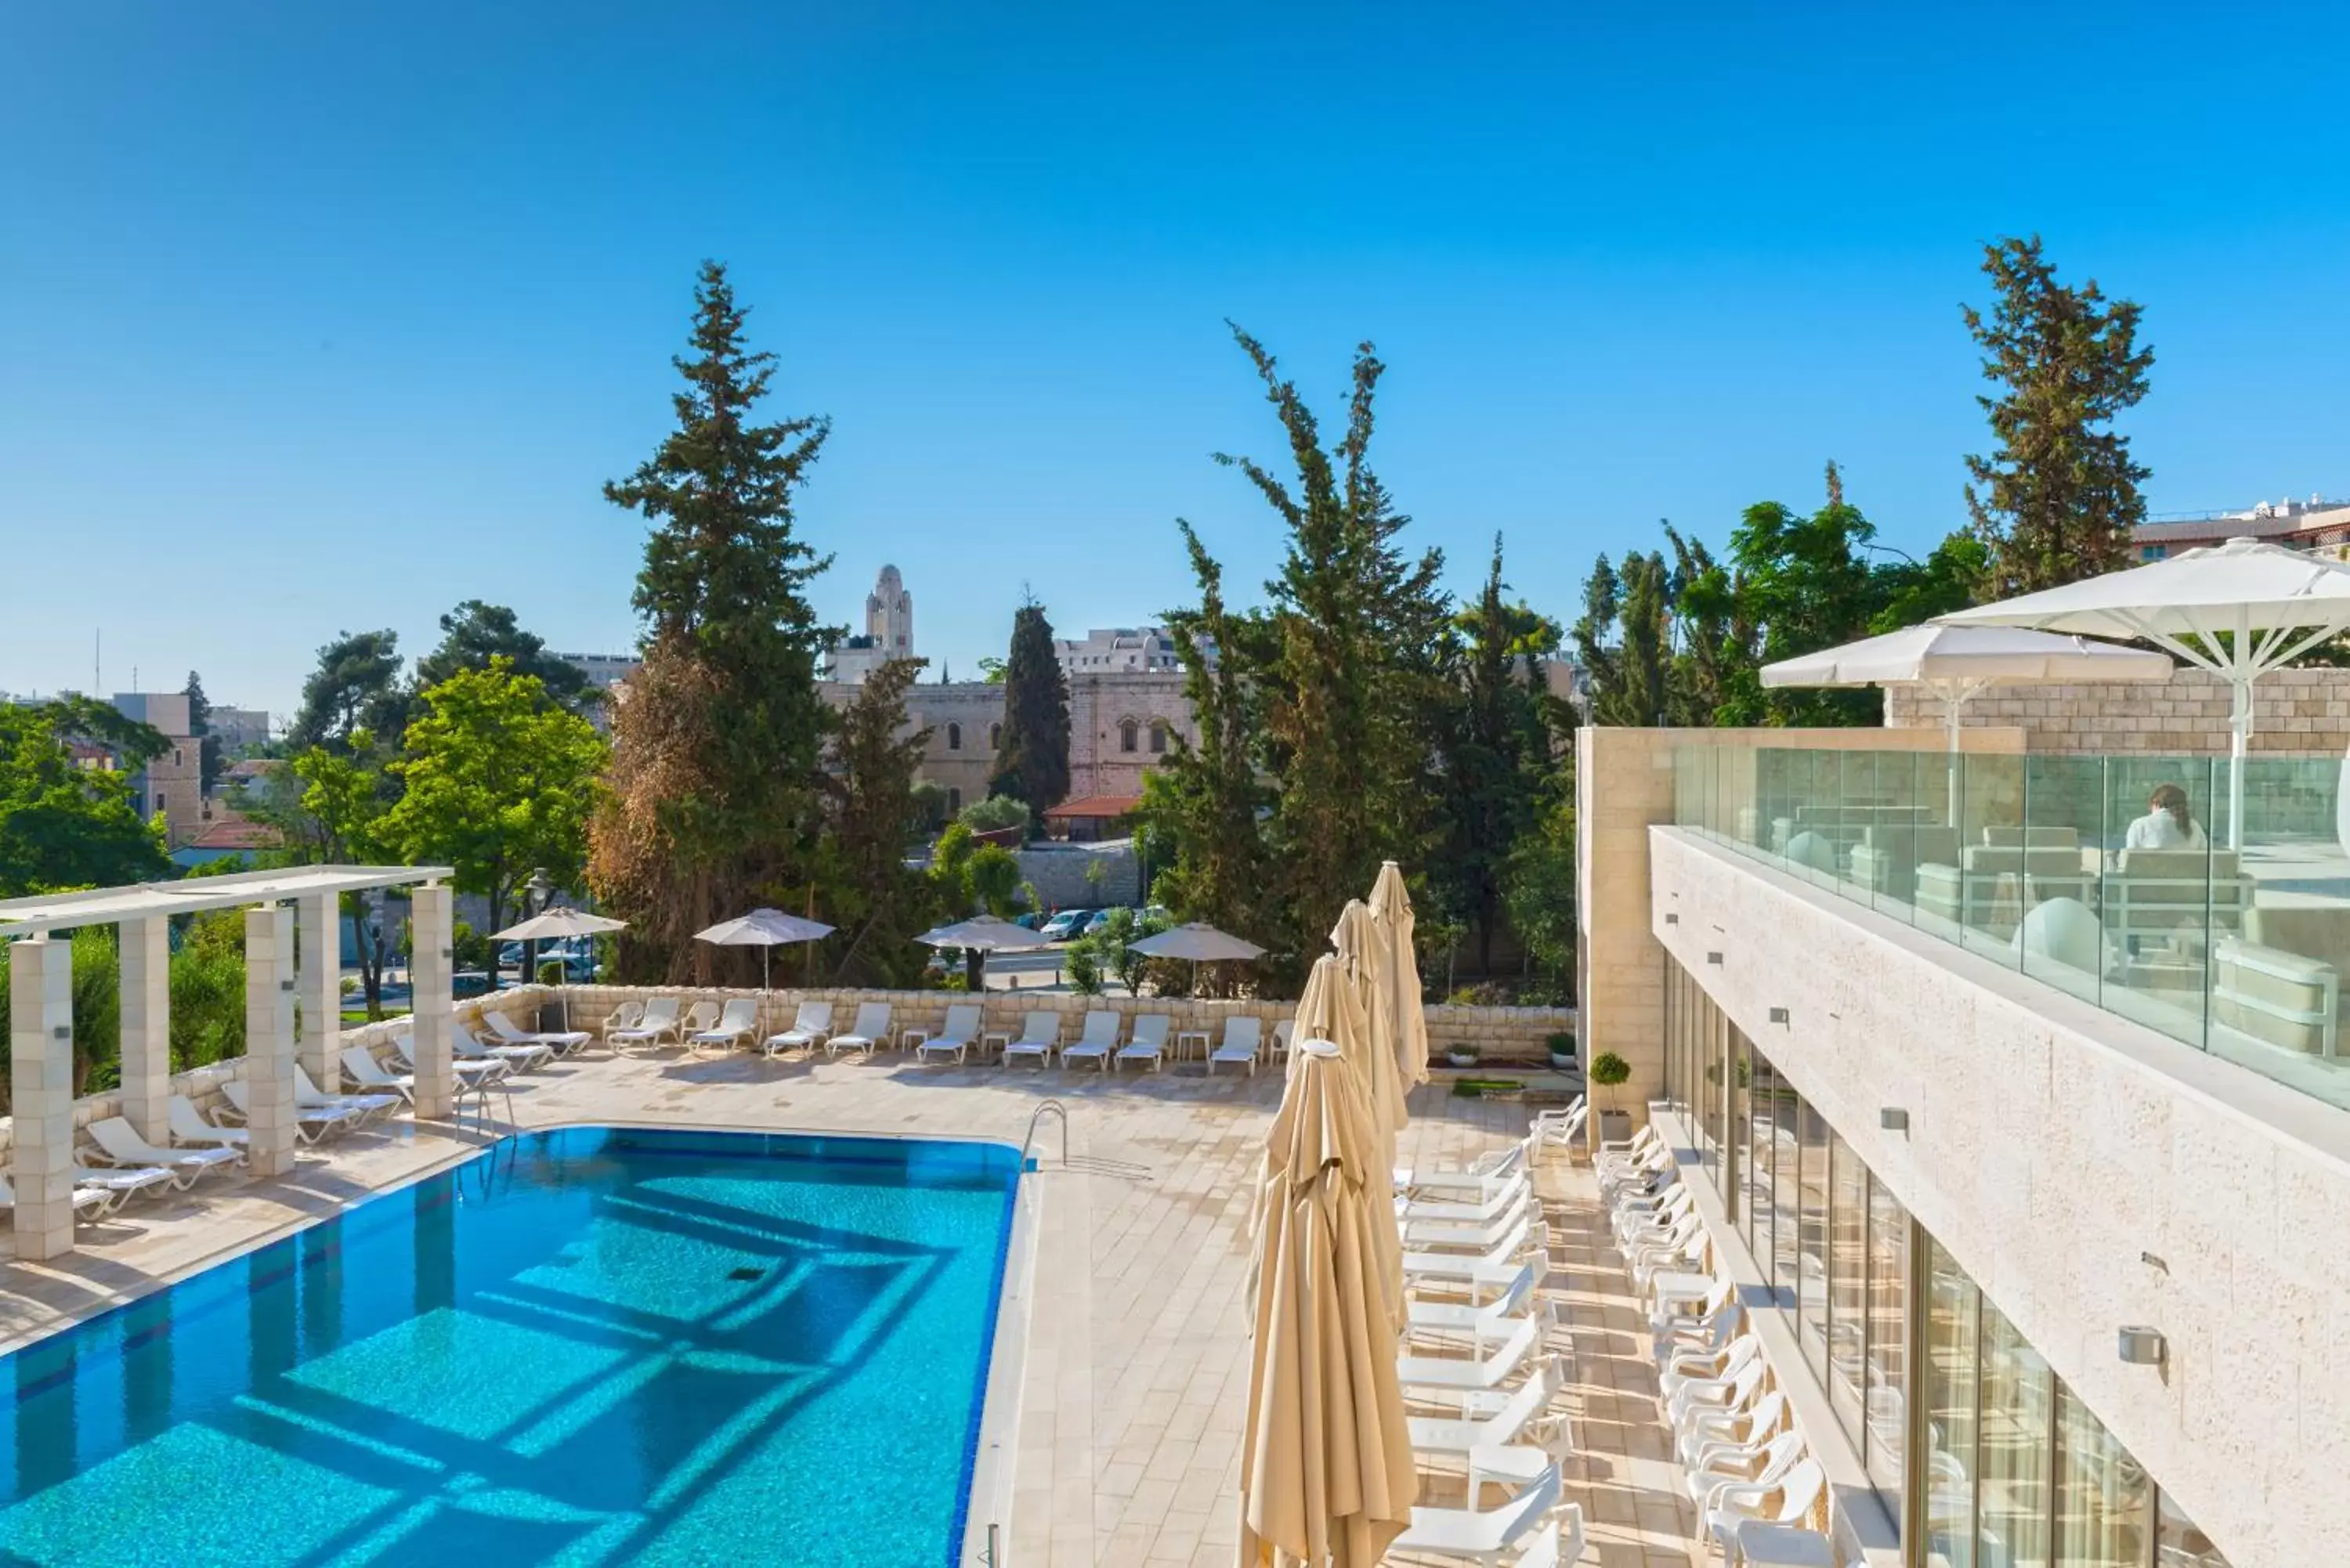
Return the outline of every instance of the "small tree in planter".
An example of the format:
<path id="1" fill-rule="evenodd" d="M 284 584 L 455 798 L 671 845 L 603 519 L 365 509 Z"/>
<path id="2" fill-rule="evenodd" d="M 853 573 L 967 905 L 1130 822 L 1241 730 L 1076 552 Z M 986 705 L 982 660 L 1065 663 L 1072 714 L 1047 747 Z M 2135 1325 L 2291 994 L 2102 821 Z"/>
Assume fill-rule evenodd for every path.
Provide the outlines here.
<path id="1" fill-rule="evenodd" d="M 1464 1044 L 1452 1045 L 1446 1048 L 1446 1058 L 1451 1066 L 1459 1069 L 1471 1069 L 1476 1066 L 1480 1059 L 1480 1050 L 1476 1045 Z"/>

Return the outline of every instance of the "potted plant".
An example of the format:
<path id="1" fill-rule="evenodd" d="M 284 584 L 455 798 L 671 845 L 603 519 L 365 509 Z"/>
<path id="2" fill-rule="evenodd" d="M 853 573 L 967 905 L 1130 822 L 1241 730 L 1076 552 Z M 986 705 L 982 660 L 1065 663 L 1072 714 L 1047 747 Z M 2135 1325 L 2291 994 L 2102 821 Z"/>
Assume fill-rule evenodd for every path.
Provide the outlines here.
<path id="1" fill-rule="evenodd" d="M 1553 1069 L 1562 1072 L 1573 1071 L 1576 1064 L 1576 1040 L 1573 1032 L 1560 1031 L 1550 1033 L 1545 1039 Z"/>
<path id="2" fill-rule="evenodd" d="M 1480 1059 L 1480 1049 L 1472 1044 L 1456 1044 L 1446 1048 L 1447 1062 L 1456 1069 L 1471 1069 L 1476 1066 Z"/>
<path id="3" fill-rule="evenodd" d="M 1611 1051 L 1600 1054 L 1590 1064 L 1589 1081 L 1602 1090 L 1601 1142 L 1615 1141 L 1628 1136 L 1628 1116 L 1615 1106 L 1613 1090 L 1627 1081 L 1630 1075 L 1629 1064 L 1617 1054 Z"/>

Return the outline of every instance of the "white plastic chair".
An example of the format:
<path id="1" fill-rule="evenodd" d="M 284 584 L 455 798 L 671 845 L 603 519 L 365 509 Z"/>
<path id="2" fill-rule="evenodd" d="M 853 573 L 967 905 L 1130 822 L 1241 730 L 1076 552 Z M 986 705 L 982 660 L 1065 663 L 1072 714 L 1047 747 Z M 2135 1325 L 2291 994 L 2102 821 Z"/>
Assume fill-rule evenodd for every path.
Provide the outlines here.
<path id="1" fill-rule="evenodd" d="M 1030 1011 L 1025 1014 L 1020 1039 L 1005 1043 L 1002 1064 L 1007 1067 L 1014 1057 L 1035 1056 L 1042 1065 L 1049 1065 L 1053 1054 L 1058 1047 L 1061 1021 L 1059 1012 L 1047 1010 Z"/>
<path id="2" fill-rule="evenodd" d="M 698 1051 L 703 1047 L 732 1048 L 747 1044 L 756 1032 L 758 1002 L 752 998 L 733 998 L 725 1001 L 716 1022 L 689 1033 L 687 1043 L 690 1048 Z"/>
<path id="3" fill-rule="evenodd" d="M 958 1065 L 964 1062 L 969 1052 L 979 1045 L 983 1026 L 983 1003 L 953 1003 L 949 1006 L 940 1033 L 920 1042 L 914 1047 L 917 1062 L 927 1060 L 934 1055 L 941 1057 L 951 1056 Z"/>
<path id="4" fill-rule="evenodd" d="M 1717 1488 L 1709 1499 L 1704 1514 L 1710 1544 L 1720 1543 L 1727 1557 L 1740 1525 L 1748 1520 L 1775 1524 L 1798 1524 L 1809 1517 L 1825 1487 L 1825 1473 L 1817 1461 L 1806 1458 L 1775 1483 L 1744 1485 L 1733 1484 Z"/>
<path id="5" fill-rule="evenodd" d="M 1550 1407 L 1567 1384 L 1564 1359 L 1555 1355 L 1543 1357 L 1533 1375 L 1515 1389 L 1499 1395 L 1473 1394 L 1468 1397 L 1474 1407 L 1459 1418 L 1408 1417 L 1411 1445 L 1419 1452 L 1457 1455 L 1514 1445 L 1519 1438 L 1564 1419 L 1550 1413 Z"/>
<path id="6" fill-rule="evenodd" d="M 1488 1390 L 1506 1383 L 1526 1359 L 1541 1351 L 1544 1334 L 1555 1317 L 1554 1303 L 1536 1303 L 1524 1317 L 1503 1320 L 1511 1332 L 1489 1355 L 1480 1350 L 1466 1357 L 1398 1356 L 1398 1380 L 1409 1387 Z"/>
<path id="7" fill-rule="evenodd" d="M 825 1044 L 827 1058 L 847 1050 L 869 1057 L 889 1035 L 892 1004 L 886 1002 L 860 1002 L 849 1031 L 831 1036 Z"/>
<path id="8" fill-rule="evenodd" d="M 1211 1076 L 1217 1064 L 1245 1064 L 1251 1076 L 1254 1075 L 1261 1054 L 1261 1021 L 1253 1015 L 1231 1015 L 1226 1018 L 1222 1042 L 1210 1055 L 1207 1070 Z"/>
<path id="9" fill-rule="evenodd" d="M 804 1000 L 799 1003 L 792 1028 L 768 1036 L 764 1043 L 764 1052 L 771 1056 L 784 1050 L 812 1049 L 824 1041 L 830 1032 L 834 1005 L 828 1001 Z"/>
<path id="10" fill-rule="evenodd" d="M 1403 1254 L 1403 1269 L 1408 1277 L 1423 1281 L 1475 1282 L 1491 1279 L 1501 1284 L 1514 1277 L 1521 1257 L 1530 1252 L 1546 1258 L 1549 1241 L 1547 1224 L 1539 1218 L 1525 1218 L 1510 1229 L 1500 1241 L 1482 1251 L 1415 1251 Z"/>
<path id="11" fill-rule="evenodd" d="M 175 1145 L 205 1146 L 242 1148 L 249 1146 L 250 1134 L 247 1128 L 218 1126 L 203 1118 L 185 1096 L 172 1095 L 167 1100 L 167 1130 Z"/>
<path id="12" fill-rule="evenodd" d="M 384 1070 L 369 1051 L 362 1047 L 355 1045 L 344 1049 L 340 1055 L 343 1070 L 364 1090 L 395 1094 L 412 1107 L 414 1102 L 412 1075 L 392 1075 Z"/>
<path id="13" fill-rule="evenodd" d="M 1531 1538 L 1546 1517 L 1560 1505 L 1563 1484 L 1560 1468 L 1553 1463 L 1537 1481 L 1511 1501 L 1491 1510 L 1413 1507 L 1409 1527 L 1396 1538 L 1389 1549 L 1392 1553 L 1430 1553 L 1469 1558 L 1481 1563 L 1499 1563 Z M 1575 1531 L 1580 1535 L 1579 1510 L 1575 1511 Z"/>
<path id="14" fill-rule="evenodd" d="M 88 1128 L 102 1161 L 120 1167 L 153 1167 L 171 1172 L 172 1186 L 183 1189 L 192 1186 L 198 1178 L 210 1171 L 225 1171 L 244 1162 L 244 1153 L 230 1147 L 168 1148 L 151 1144 L 124 1118 L 118 1116 L 97 1120 Z"/>
<path id="15" fill-rule="evenodd" d="M 1119 1034 L 1119 1017 L 1114 1011 L 1092 1010 L 1087 1013 L 1082 1025 L 1079 1040 L 1062 1048 L 1060 1054 L 1064 1068 L 1077 1061 L 1091 1061 L 1102 1071 L 1107 1071 Z"/>
<path id="16" fill-rule="evenodd" d="M 1115 1073 L 1126 1062 L 1149 1063 L 1153 1072 L 1161 1071 L 1172 1021 L 1168 1014 L 1154 1013 L 1136 1016 L 1132 1021 L 1129 1043 L 1115 1054 L 1110 1065 Z"/>
<path id="17" fill-rule="evenodd" d="M 615 1046 L 660 1044 L 663 1040 L 676 1037 L 681 1026 L 680 1015 L 681 1002 L 677 997 L 657 996 L 645 1002 L 636 1019 L 615 1029 L 607 1022 L 606 1044 Z"/>

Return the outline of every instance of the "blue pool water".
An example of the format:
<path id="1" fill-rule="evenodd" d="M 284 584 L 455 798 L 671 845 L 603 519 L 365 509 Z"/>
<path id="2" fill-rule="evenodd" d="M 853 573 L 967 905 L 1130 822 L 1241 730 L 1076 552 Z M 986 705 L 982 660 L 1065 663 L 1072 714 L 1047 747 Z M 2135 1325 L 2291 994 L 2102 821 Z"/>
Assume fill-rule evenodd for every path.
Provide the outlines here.
<path id="1" fill-rule="evenodd" d="M 198 1564 L 773 1564 L 801 1568 L 929 1568 L 955 1562 L 1011 1220 L 1016 1155 L 997 1145 L 584 1128 L 514 1137 L 452 1170 L 81 1325 L 0 1362 L 0 1568 L 180 1568 Z"/>

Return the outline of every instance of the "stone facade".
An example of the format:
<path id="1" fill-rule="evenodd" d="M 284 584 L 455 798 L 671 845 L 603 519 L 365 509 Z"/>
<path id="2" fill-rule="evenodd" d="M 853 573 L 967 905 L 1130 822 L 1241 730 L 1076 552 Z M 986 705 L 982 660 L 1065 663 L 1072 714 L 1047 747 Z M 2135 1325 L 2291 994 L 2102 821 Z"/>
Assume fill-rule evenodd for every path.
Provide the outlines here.
<path id="1" fill-rule="evenodd" d="M 2181 1044 L 1906 925 L 1674 828 L 1653 829 L 1647 941 L 1671 955 L 1930 1235 L 1943 1245 L 2119 1442 L 2239 1564 L 2350 1562 L 2350 1523 L 2334 1491 L 2350 1458 L 2350 1369 L 2338 1324 L 2350 1291 L 2350 1114 Z M 2117 1328 L 2150 1324 L 2168 1343 L 2159 1366 L 2126 1365 L 2116 1354 Z"/>
<path id="2" fill-rule="evenodd" d="M 1993 688 L 1965 703 L 1960 718 L 1963 728 L 2009 728 L 2022 731 L 2028 753 L 2037 755 L 2135 753 L 2201 756 L 2228 754 L 2232 699 L 2226 684 L 2204 670 L 2181 666 L 2166 683 L 2120 682 Z M 2343 753 L 2350 745 L 2350 669 L 2307 668 L 2280 670 L 2257 681 L 2251 750 L 2256 753 Z M 1890 687 L 1885 691 L 1885 725 L 1887 730 L 1943 730 L 1948 719 L 1941 698 L 1915 687 Z"/>

